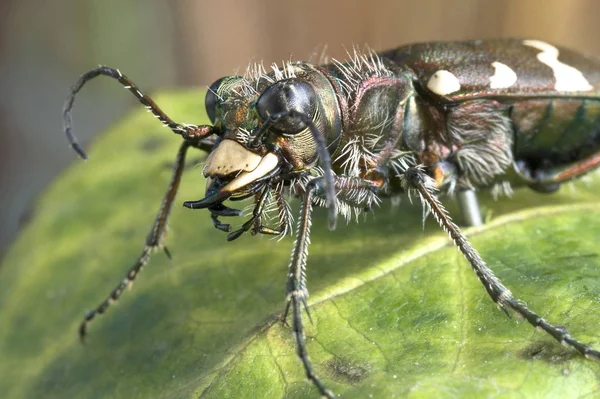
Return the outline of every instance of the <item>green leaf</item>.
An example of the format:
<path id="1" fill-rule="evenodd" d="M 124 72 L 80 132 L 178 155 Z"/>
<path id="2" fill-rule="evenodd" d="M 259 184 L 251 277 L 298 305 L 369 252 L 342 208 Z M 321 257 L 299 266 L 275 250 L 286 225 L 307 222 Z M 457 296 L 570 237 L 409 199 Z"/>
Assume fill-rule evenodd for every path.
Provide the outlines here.
<path id="1" fill-rule="evenodd" d="M 168 246 L 174 256 L 170 263 L 162 252 L 155 255 L 135 283 L 109 311 L 91 324 L 87 344 L 80 345 L 76 331 L 85 310 L 97 306 L 120 280 L 140 252 L 170 178 L 171 168 L 180 140 L 141 109 L 131 114 L 89 148 L 89 162 L 76 161 L 37 201 L 32 218 L 3 260 L 0 277 L 0 390 L 6 398 L 162 398 L 319 397 L 298 362 L 290 329 L 277 321 L 283 308 L 287 266 L 293 239 L 275 240 L 247 235 L 231 243 L 213 227 L 207 211 L 180 208 L 182 201 L 202 198 L 205 186 L 201 171 L 202 154 L 193 152 L 173 211 Z M 324 210 L 316 211 L 308 267 L 311 312 L 315 325 L 307 324 L 308 349 L 318 374 L 332 390 L 344 397 L 558 397 L 598 395 L 599 364 L 579 356 L 517 318 L 510 319 L 493 304 L 467 264 L 430 217 L 422 229 L 421 206 L 404 201 L 398 209 L 385 204 L 364 219 L 329 233 Z M 484 195 L 483 205 L 493 218 L 483 228 L 467 230 L 473 244 L 514 294 L 551 322 L 567 326 L 576 338 L 600 347 L 600 260 L 597 240 L 600 229 L 600 179 L 597 173 L 548 196 L 521 189 L 512 197 L 494 201 Z M 205 124 L 201 92 L 161 94 L 155 99 L 175 120 Z M 452 215 L 457 208 L 447 200 Z"/>

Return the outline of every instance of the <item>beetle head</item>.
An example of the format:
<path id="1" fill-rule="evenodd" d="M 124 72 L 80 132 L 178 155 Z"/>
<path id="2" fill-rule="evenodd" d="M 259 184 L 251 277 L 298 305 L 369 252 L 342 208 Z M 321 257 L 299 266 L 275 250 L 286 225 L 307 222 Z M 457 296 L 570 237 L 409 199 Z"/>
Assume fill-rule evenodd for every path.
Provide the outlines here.
<path id="1" fill-rule="evenodd" d="M 283 73 L 277 69 L 270 74 L 256 73 L 250 77 L 230 76 L 217 80 L 210 88 L 206 97 L 206 109 L 219 137 L 207 159 L 203 172 L 209 180 L 206 197 L 194 206 L 203 208 L 223 201 L 228 198 L 237 199 L 245 198 L 257 192 L 269 181 L 275 183 L 296 178 L 308 173 L 316 165 L 318 148 L 314 137 L 315 131 L 324 138 L 330 152 L 335 149 L 341 132 L 341 119 L 336 96 L 329 80 L 311 64 L 287 64 Z"/>

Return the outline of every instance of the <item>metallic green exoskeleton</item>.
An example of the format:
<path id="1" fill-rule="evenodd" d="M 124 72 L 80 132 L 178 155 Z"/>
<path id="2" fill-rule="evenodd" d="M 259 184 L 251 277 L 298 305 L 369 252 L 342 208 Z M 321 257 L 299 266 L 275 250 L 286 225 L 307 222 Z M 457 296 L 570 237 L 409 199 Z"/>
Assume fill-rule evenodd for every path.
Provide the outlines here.
<path id="1" fill-rule="evenodd" d="M 168 215 L 182 175 L 185 156 L 190 146 L 209 152 L 203 171 L 208 181 L 204 198 L 183 203 L 187 208 L 208 210 L 217 229 L 228 232 L 227 238 L 232 241 L 246 232 L 285 236 L 291 229 L 291 215 L 284 194 L 290 191 L 302 199 L 295 244 L 292 254 L 287 282 L 286 315 L 291 309 L 297 350 L 307 375 L 323 396 L 334 397 L 312 369 L 306 348 L 302 316 L 308 294 L 305 273 L 312 206 L 329 206 L 331 228 L 338 213 L 348 218 L 379 202 L 382 198 L 413 190 L 462 252 L 493 300 L 506 312 L 511 309 L 534 325 L 587 357 L 600 360 L 600 353 L 572 338 L 566 329 L 549 323 L 528 308 L 500 282 L 450 218 L 435 193 L 457 193 L 469 224 L 481 223 L 474 191 L 489 188 L 504 193 L 513 187 L 525 185 L 543 193 L 554 191 L 564 182 L 578 177 L 600 165 L 600 60 L 537 40 L 504 39 L 463 42 L 414 44 L 379 53 L 355 51 L 346 62 L 335 61 L 329 64 L 287 63 L 268 72 L 262 65 L 250 66 L 244 76 L 230 76 L 217 80 L 209 89 L 205 103 L 212 125 L 198 126 L 173 122 L 157 105 L 118 70 L 102 66 L 83 75 L 70 92 L 64 109 L 65 129 L 73 147 L 82 157 L 86 156 L 71 131 L 71 109 L 75 95 L 87 81 L 101 74 L 122 82 L 158 119 L 183 138 L 172 180 L 143 252 L 125 277 L 104 302 L 86 316 L 79 330 L 83 339 L 89 322 L 117 299 L 147 261 L 153 248 L 161 247 Z M 242 213 L 223 204 L 228 200 L 239 200 L 254 196 L 255 205 L 251 218 L 235 231 L 218 219 Z M 273 209 L 278 211 L 276 226 L 263 226 L 264 214 Z"/>

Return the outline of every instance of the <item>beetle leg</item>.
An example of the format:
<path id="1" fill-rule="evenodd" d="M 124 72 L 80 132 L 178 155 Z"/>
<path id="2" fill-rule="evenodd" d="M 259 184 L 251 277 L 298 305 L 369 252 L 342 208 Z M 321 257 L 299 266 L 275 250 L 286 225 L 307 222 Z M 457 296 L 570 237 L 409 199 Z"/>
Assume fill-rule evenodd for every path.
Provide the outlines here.
<path id="1" fill-rule="evenodd" d="M 371 209 L 372 205 L 380 202 L 378 195 L 381 185 L 373 181 L 359 177 L 338 176 L 334 176 L 334 186 L 336 193 L 336 207 L 341 215 L 348 220 L 351 218 L 353 209 L 357 215 L 362 211 Z M 325 204 L 326 199 L 325 184 L 323 177 L 319 177 L 311 182 L 317 187 L 315 194 L 317 200 L 317 204 L 321 206 Z"/>
<path id="2" fill-rule="evenodd" d="M 308 292 L 306 288 L 306 274 L 305 274 L 311 223 L 312 203 L 314 194 L 317 187 L 311 182 L 306 188 L 297 227 L 297 237 L 290 261 L 288 278 L 286 288 L 287 293 L 286 298 L 286 309 L 283 318 L 284 323 L 291 306 L 292 316 L 292 329 L 296 344 L 296 352 L 304 367 L 308 379 L 312 381 L 322 395 L 328 398 L 334 398 L 333 392 L 326 388 L 320 379 L 315 373 L 311 364 L 306 346 L 306 343 L 302 318 L 302 310 L 304 309 L 308 312 L 307 302 Z"/>
<path id="3" fill-rule="evenodd" d="M 290 309 L 292 316 L 292 328 L 296 342 L 297 354 L 302 362 L 308 379 L 312 381 L 319 390 L 320 394 L 328 398 L 333 398 L 335 394 L 326 388 L 314 371 L 307 352 L 302 316 L 302 308 L 306 311 L 310 321 L 312 322 L 307 303 L 308 292 L 306 284 L 306 264 L 310 232 L 312 207 L 313 202 L 326 204 L 327 194 L 327 184 L 324 176 L 313 180 L 306 186 L 302 206 L 302 210 L 298 221 L 296 242 L 291 258 L 287 284 L 286 307 L 283 317 L 284 324 Z M 336 191 L 336 209 L 343 213 L 350 209 L 349 207 L 362 207 L 369 206 L 373 202 L 377 201 L 377 187 L 371 181 L 356 177 L 334 176 L 333 186 Z M 348 218 L 350 212 L 345 214 Z"/>
<path id="4" fill-rule="evenodd" d="M 475 190 L 471 188 L 458 189 L 456 196 L 463 219 L 463 222 L 468 226 L 479 226 L 483 224 L 480 209 Z M 438 190 L 443 190 L 447 193 L 453 193 L 456 189 L 456 183 L 458 178 L 457 173 L 457 166 L 451 162 L 445 161 L 441 161 L 434 164 L 430 173 Z"/>
<path id="5" fill-rule="evenodd" d="M 597 153 L 568 166 L 558 166 L 545 171 L 540 181 L 532 184 L 533 188 L 542 187 L 558 188 L 559 184 L 575 179 L 595 169 L 600 166 L 600 154 Z"/>
<path id="6" fill-rule="evenodd" d="M 292 230 L 292 226 L 293 218 L 291 214 L 289 206 L 284 197 L 283 192 L 283 186 L 281 189 L 275 190 L 274 194 L 277 205 L 279 222 L 278 226 L 279 236 L 283 237 Z"/>
<path id="7" fill-rule="evenodd" d="M 524 318 L 532 325 L 543 330 L 559 342 L 569 346 L 588 358 L 600 360 L 600 352 L 574 339 L 564 327 L 551 324 L 527 307 L 524 302 L 514 297 L 509 289 L 503 285 L 479 254 L 472 246 L 456 224 L 451 219 L 443 206 L 434 194 L 435 186 L 432 179 L 428 176 L 419 167 L 412 167 L 407 170 L 403 176 L 407 188 L 417 190 L 422 202 L 433 214 L 439 225 L 444 229 L 467 260 L 493 301 L 508 314 L 508 307 Z"/>
<path id="8" fill-rule="evenodd" d="M 284 237 L 291 229 L 292 216 L 291 218 L 289 207 L 282 194 L 281 187 L 276 187 L 273 191 L 278 211 L 278 228 L 272 228 L 262 224 L 262 219 L 259 215 L 254 221 L 253 234 L 259 234 L 272 235 Z"/>
<path id="9" fill-rule="evenodd" d="M 243 224 L 241 228 L 228 234 L 227 239 L 228 241 L 232 241 L 240 237 L 244 233 L 250 230 L 255 225 L 257 220 L 260 226 L 260 221 L 268 195 L 271 189 L 270 181 L 266 183 L 265 188 L 257 200 L 256 205 L 253 210 L 253 214 L 251 218 Z"/>
<path id="10" fill-rule="evenodd" d="M 221 203 L 218 203 L 208 208 L 211 213 L 211 218 L 215 227 L 216 228 L 224 232 L 229 232 L 231 229 L 231 225 L 222 223 L 219 221 L 218 217 L 222 216 L 226 217 L 235 216 L 241 216 L 242 212 L 239 210 L 230 208 L 225 206 Z"/>
<path id="11" fill-rule="evenodd" d="M 279 236 L 286 235 L 289 230 L 290 217 L 284 200 L 280 192 L 275 192 L 275 195 L 279 211 L 278 218 L 279 216 L 278 228 L 273 228 L 263 225 L 262 220 L 262 215 L 264 211 L 264 207 L 265 199 L 261 199 L 262 202 L 257 206 L 253 212 L 253 218 L 244 225 L 250 226 L 252 220 L 254 226 L 251 230 L 253 235 L 257 234 L 261 234 Z"/>
<path id="12" fill-rule="evenodd" d="M 372 183 L 361 178 L 355 177 L 334 176 L 333 185 L 336 191 L 336 208 L 339 212 L 343 213 L 351 207 L 356 207 L 363 206 L 376 200 L 372 191 Z M 304 244 L 299 241 L 306 240 L 309 234 L 310 226 L 310 213 L 312 211 L 312 204 L 322 205 L 326 205 L 327 194 L 326 189 L 327 184 L 325 177 L 321 176 L 314 179 L 305 186 L 303 195 L 311 200 L 310 205 L 310 210 L 306 211 L 304 202 L 303 205 L 304 212 L 309 212 L 306 217 L 303 213 L 298 221 L 298 237 L 296 241 L 296 247 L 301 246 L 303 251 L 307 251 L 307 243 Z M 304 272 L 306 259 L 306 254 L 298 252 L 301 249 L 296 249 L 292 256 L 292 260 L 290 264 L 290 271 L 287 289 L 287 304 L 283 319 L 286 319 L 294 294 L 299 295 L 301 293 L 307 313 L 310 318 L 310 314 L 306 305 L 306 298 L 308 294 L 306 287 L 306 278 Z M 295 259 L 302 254 L 302 259 Z M 308 218 L 308 220 L 303 220 L 303 218 Z"/>
<path id="13" fill-rule="evenodd" d="M 479 205 L 475 191 L 471 189 L 465 190 L 459 190 L 457 193 L 457 198 L 461 212 L 464 222 L 468 226 L 479 226 L 483 224 L 480 210 Z"/>
<path id="14" fill-rule="evenodd" d="M 166 231 L 169 214 L 176 194 L 179 186 L 185 162 L 185 157 L 188 149 L 192 143 L 185 141 L 180 146 L 177 156 L 174 171 L 167 191 L 164 197 L 157 215 L 151 230 L 146 239 L 145 245 L 140 255 L 134 264 L 129 270 L 123 280 L 115 287 L 104 301 L 92 311 L 87 312 L 79 328 L 79 336 L 83 343 L 87 332 L 87 325 L 98 315 L 104 314 L 109 306 L 114 302 L 118 300 L 125 289 L 131 285 L 143 267 L 148 261 L 154 249 L 162 247 L 170 259 L 170 254 L 167 248 L 163 246 L 163 242 Z"/>

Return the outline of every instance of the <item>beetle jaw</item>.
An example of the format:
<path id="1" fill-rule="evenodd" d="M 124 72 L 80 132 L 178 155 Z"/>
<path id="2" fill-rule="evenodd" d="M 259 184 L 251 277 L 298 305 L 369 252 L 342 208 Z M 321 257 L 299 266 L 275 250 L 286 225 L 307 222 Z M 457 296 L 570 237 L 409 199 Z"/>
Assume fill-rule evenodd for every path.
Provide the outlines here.
<path id="1" fill-rule="evenodd" d="M 263 156 L 256 154 L 234 140 L 224 139 L 210 154 L 203 169 L 203 174 L 208 180 L 205 196 L 202 200 L 183 203 L 187 208 L 206 208 L 216 203 L 222 202 L 231 197 L 242 197 L 255 191 L 253 184 L 266 179 L 278 169 L 280 161 L 278 156 L 272 152 L 268 152 Z"/>

